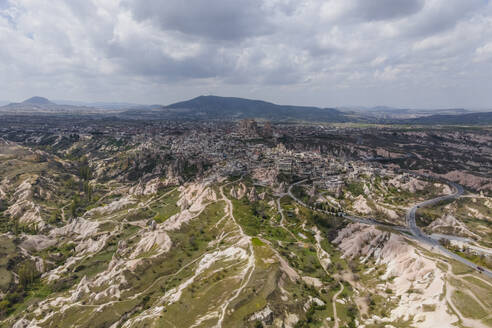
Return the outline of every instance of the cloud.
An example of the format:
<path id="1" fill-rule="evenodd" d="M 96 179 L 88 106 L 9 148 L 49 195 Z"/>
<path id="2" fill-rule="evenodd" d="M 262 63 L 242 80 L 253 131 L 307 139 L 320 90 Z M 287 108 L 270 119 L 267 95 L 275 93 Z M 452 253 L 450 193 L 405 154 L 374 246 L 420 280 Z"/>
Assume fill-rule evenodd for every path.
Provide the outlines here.
<path id="1" fill-rule="evenodd" d="M 469 102 L 455 105 L 476 105 L 480 101 L 492 104 L 492 96 L 480 87 L 488 81 L 485 72 L 490 72 L 490 36 L 492 32 L 492 3 L 484 0 L 279 0 L 191 0 L 187 1 L 169 0 L 60 0 L 42 1 L 22 0 L 10 1 L 0 0 L 0 57 L 0 99 L 19 100 L 35 93 L 54 98 L 117 100 L 150 103 L 165 103 L 212 90 L 219 93 L 260 98 L 286 103 L 291 99 L 296 102 L 324 106 L 339 104 L 380 104 L 453 106 L 445 95 L 445 88 L 454 93 L 476 87 L 481 93 L 473 98 L 463 95 L 454 99 Z"/>
<path id="2" fill-rule="evenodd" d="M 484 0 L 469 0 L 465 1 L 459 0 L 427 0 L 420 14 L 415 17 L 411 20 L 408 20 L 404 26 L 404 33 L 413 36 L 427 36 L 436 34 L 453 28 L 462 21 L 470 18 L 470 15 L 477 12 L 479 9 L 484 7 Z"/>
<path id="3" fill-rule="evenodd" d="M 394 19 L 412 15 L 420 11 L 424 4 L 424 0 L 373 0 L 369 1 L 358 1 L 358 5 L 357 9 L 360 15 L 365 19 L 372 21 Z"/>
<path id="4" fill-rule="evenodd" d="M 131 10 L 135 18 L 139 21 L 147 20 L 158 25 L 164 30 L 177 31 L 188 35 L 202 37 L 214 40 L 232 40 L 236 41 L 245 38 L 271 33 L 272 29 L 268 21 L 268 16 L 263 7 L 263 2 L 258 0 L 215 0 L 211 1 L 195 0 L 181 1 L 183 0 L 147 1 L 130 0 L 125 3 Z"/>
<path id="5" fill-rule="evenodd" d="M 487 61 L 492 60 L 492 42 L 490 42 L 486 44 L 482 46 L 481 46 L 475 50 L 475 55 L 474 60 L 477 62 Z"/>

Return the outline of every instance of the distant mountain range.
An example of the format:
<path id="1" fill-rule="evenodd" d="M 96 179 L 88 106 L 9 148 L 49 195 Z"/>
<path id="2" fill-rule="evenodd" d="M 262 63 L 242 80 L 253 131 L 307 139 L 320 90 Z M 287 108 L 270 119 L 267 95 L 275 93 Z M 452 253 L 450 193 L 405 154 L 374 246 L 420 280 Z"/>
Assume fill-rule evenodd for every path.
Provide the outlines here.
<path id="1" fill-rule="evenodd" d="M 386 107 L 360 108 L 326 108 L 303 106 L 280 105 L 264 101 L 230 97 L 206 96 L 200 96 L 193 99 L 165 106 L 159 105 L 137 105 L 121 103 L 91 103 L 85 103 L 59 104 L 42 97 L 32 97 L 20 103 L 12 103 L 0 107 L 0 114 L 30 115 L 34 114 L 47 115 L 51 114 L 62 115 L 115 115 L 123 119 L 156 120 L 160 119 L 177 120 L 234 120 L 248 118 L 278 122 L 317 122 L 324 123 L 329 122 L 340 123 L 347 122 L 362 123 L 444 125 L 492 125 L 492 112 L 474 112 L 464 109 L 440 109 L 436 110 L 414 109 L 405 109 Z M 83 106 L 77 104 L 88 104 Z"/>
<path id="2" fill-rule="evenodd" d="M 0 114 L 32 115 L 33 114 L 43 115 L 56 114 L 70 114 L 74 115 L 87 114 L 108 114 L 112 111 L 106 111 L 94 107 L 60 104 L 55 103 L 44 97 L 35 96 L 23 101 L 19 103 L 10 103 L 0 107 Z"/>
<path id="3" fill-rule="evenodd" d="M 372 117 L 380 119 L 406 119 L 434 115 L 458 115 L 462 114 L 471 113 L 475 111 L 468 110 L 461 108 L 428 109 L 400 108 L 381 106 L 375 107 L 344 107 L 336 108 L 345 113 L 353 113 L 361 115 L 366 116 Z"/>
<path id="4" fill-rule="evenodd" d="M 492 125 L 492 112 L 480 112 L 478 113 L 470 113 L 458 115 L 443 115 L 441 114 L 415 118 L 411 119 L 400 120 L 399 123 L 409 124 L 424 125 Z"/>
<path id="5" fill-rule="evenodd" d="M 56 104 L 63 105 L 78 106 L 96 108 L 102 109 L 121 110 L 128 110 L 129 108 L 133 108 L 138 107 L 143 105 L 134 103 L 118 102 L 87 102 L 81 101 L 61 100 L 53 100 Z"/>
<path id="6" fill-rule="evenodd" d="M 236 119 L 251 118 L 275 121 L 299 121 L 340 122 L 348 122 L 350 119 L 344 113 L 332 108 L 324 108 L 300 106 L 279 105 L 259 100 L 254 100 L 230 97 L 206 96 L 200 96 L 190 100 L 176 103 L 166 106 L 153 106 L 149 108 L 138 108 L 127 111 L 121 114 L 130 117 L 137 117 L 141 116 L 171 119 L 171 118 L 188 119 Z"/>

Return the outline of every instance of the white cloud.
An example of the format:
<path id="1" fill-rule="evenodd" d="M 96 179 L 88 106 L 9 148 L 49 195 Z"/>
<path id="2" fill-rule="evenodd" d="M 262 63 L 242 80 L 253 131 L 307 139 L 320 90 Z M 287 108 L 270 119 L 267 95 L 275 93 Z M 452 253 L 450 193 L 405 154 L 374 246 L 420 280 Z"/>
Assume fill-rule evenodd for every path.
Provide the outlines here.
<path id="1" fill-rule="evenodd" d="M 487 72 L 491 74 L 492 3 L 481 0 L 377 0 L 370 1 L 348 0 L 242 0 L 180 1 L 92 0 L 0 1 L 0 99 L 17 100 L 35 94 L 56 98 L 135 101 L 149 103 L 160 102 L 164 103 L 209 92 L 267 99 L 285 103 L 292 98 L 295 102 L 327 106 L 341 104 L 390 104 L 406 106 L 465 106 L 492 105 L 492 96 L 480 87 L 488 81 Z M 442 88 L 447 88 L 454 94 L 467 91 L 476 86 L 474 98 L 465 94 L 457 98 L 463 103 L 453 104 Z M 411 97 L 406 94 L 429 95 L 425 97 Z"/>
<path id="2" fill-rule="evenodd" d="M 481 62 L 485 61 L 492 60 L 492 42 L 490 42 L 480 47 L 475 50 L 475 55 L 474 60 L 477 62 Z"/>

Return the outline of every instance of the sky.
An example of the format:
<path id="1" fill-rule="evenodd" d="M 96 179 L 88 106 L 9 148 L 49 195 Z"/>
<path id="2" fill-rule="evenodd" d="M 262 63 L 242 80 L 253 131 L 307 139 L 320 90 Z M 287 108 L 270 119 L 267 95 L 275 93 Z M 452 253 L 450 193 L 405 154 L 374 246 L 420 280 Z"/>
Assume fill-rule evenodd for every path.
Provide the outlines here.
<path id="1" fill-rule="evenodd" d="M 379 105 L 420 108 L 492 108 L 492 0 L 179 0 L 0 0 L 0 100 L 18 101 L 36 95 L 52 99 L 165 104 L 207 94 L 261 99 L 282 104 L 311 105 L 324 107 L 347 106 L 375 106 Z"/>

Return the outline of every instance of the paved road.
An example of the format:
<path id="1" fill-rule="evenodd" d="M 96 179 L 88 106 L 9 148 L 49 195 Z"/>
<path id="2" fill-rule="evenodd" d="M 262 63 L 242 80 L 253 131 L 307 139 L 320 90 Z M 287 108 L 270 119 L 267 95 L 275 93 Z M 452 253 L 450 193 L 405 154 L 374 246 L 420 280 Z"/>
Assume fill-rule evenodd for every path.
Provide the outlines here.
<path id="1" fill-rule="evenodd" d="M 416 205 L 409 209 L 406 216 L 407 224 L 411 232 L 415 238 L 421 241 L 431 245 L 439 249 L 441 252 L 457 261 L 458 261 L 478 271 L 477 265 L 466 259 L 449 250 L 443 246 L 437 241 L 429 236 L 423 233 L 417 225 L 415 216 L 418 209 L 422 207 L 434 205 L 442 201 L 450 200 L 454 200 L 458 198 L 462 195 L 464 191 L 462 186 L 458 184 L 451 182 L 446 182 L 455 190 L 452 194 L 439 197 L 422 202 Z M 489 276 L 488 277 L 492 278 L 492 271 L 483 268 L 482 274 Z"/>
<path id="2" fill-rule="evenodd" d="M 355 216 L 350 215 L 340 212 L 339 216 L 349 220 L 357 223 L 361 223 L 370 225 L 374 225 L 386 227 L 405 232 L 409 232 L 408 228 L 401 226 L 397 226 L 384 223 L 378 221 L 372 218 L 366 218 Z M 292 188 L 296 185 L 306 182 L 306 179 L 297 182 L 290 185 L 288 191 L 288 195 L 304 207 L 309 208 L 312 210 L 321 212 L 330 215 L 337 215 L 337 213 L 332 213 L 321 209 L 315 208 L 305 203 L 294 195 L 292 192 Z"/>
<path id="3" fill-rule="evenodd" d="M 348 215 L 342 212 L 341 216 L 354 222 L 372 225 L 382 226 L 405 232 L 409 232 L 413 235 L 415 239 L 428 244 L 438 249 L 446 255 L 478 271 L 477 265 L 442 246 L 439 242 L 424 234 L 416 224 L 415 215 L 418 208 L 434 205 L 441 201 L 450 200 L 454 200 L 460 197 L 464 191 L 461 185 L 449 181 L 445 181 L 455 190 L 453 194 L 442 196 L 422 202 L 412 207 L 407 213 L 406 218 L 408 227 L 394 226 L 382 223 L 372 218 L 364 218 Z M 333 214 L 326 211 L 311 207 L 295 196 L 292 192 L 292 188 L 296 185 L 306 182 L 307 178 L 292 184 L 289 186 L 288 193 L 290 197 L 303 206 L 327 214 Z M 492 271 L 483 268 L 482 273 L 492 279 Z"/>

